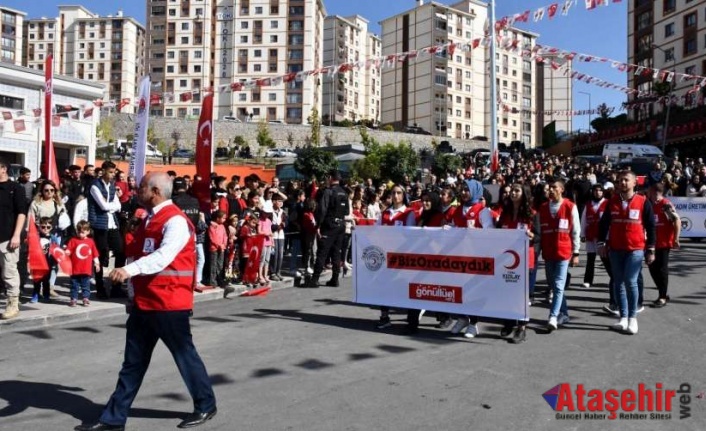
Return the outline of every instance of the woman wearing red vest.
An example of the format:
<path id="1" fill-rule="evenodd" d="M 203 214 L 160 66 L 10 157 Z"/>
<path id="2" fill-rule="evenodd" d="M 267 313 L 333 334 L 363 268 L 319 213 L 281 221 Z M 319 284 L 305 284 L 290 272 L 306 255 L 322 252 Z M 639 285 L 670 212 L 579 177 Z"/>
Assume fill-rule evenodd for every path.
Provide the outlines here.
<path id="1" fill-rule="evenodd" d="M 577 209 L 573 202 L 562 197 L 566 186 L 562 180 L 555 180 L 549 184 L 549 201 L 542 204 L 539 210 L 539 216 L 541 231 L 541 242 L 542 256 L 545 262 L 546 275 L 550 290 L 553 291 L 553 295 L 547 327 L 548 332 L 556 330 L 559 326 L 569 322 L 568 309 L 564 292 L 569 265 L 574 266 L 578 265 L 580 241 L 580 223 Z"/>
<path id="2" fill-rule="evenodd" d="M 679 249 L 679 239 L 681 228 L 681 220 L 671 202 L 664 198 L 665 186 L 663 183 L 657 183 L 650 188 L 648 196 L 653 206 L 656 228 L 655 258 L 653 263 L 649 265 L 649 271 L 659 291 L 659 298 L 652 303 L 655 308 L 662 308 L 667 304 L 670 298 L 667 293 L 668 287 L 669 268 L 668 267 L 670 250 L 673 248 Z"/>
<path id="3" fill-rule="evenodd" d="M 193 305 L 193 293 L 196 257 L 194 228 L 184 213 L 169 200 L 172 193 L 172 181 L 167 173 L 147 173 L 142 179 L 138 193 L 140 202 L 151 213 L 140 225 L 136 234 L 138 247 L 132 248 L 129 253 L 137 260 L 123 267 L 114 269 L 109 275 L 111 281 L 122 283 L 131 277 L 134 288 L 134 304 L 126 324 L 126 345 L 123 364 L 115 391 L 103 411 L 98 424 L 76 426 L 77 431 L 114 430 L 123 430 L 132 403 L 147 371 L 155 345 L 161 339 L 170 351 L 193 399 L 194 409 L 177 427 L 182 428 L 197 426 L 211 419 L 216 413 L 216 400 L 207 371 L 193 344 L 189 320 Z"/>
<path id="4" fill-rule="evenodd" d="M 654 215 L 651 203 L 643 196 L 635 193 L 636 178 L 633 172 L 623 171 L 618 178 L 618 192 L 611 199 L 607 209 L 601 218 L 599 226 L 599 252 L 603 257 L 610 256 L 615 288 L 620 306 L 620 320 L 611 328 L 630 334 L 638 333 L 637 313 L 639 298 L 637 278 L 641 271 L 643 258 L 649 266 L 655 260 L 655 226 Z"/>
<path id="5" fill-rule="evenodd" d="M 390 190 L 391 205 L 383 211 L 381 217 L 376 224 L 384 226 L 416 226 L 416 216 L 412 209 L 407 207 L 407 196 L 404 188 L 399 185 L 395 185 Z M 391 327 L 392 325 L 389 315 L 390 308 L 386 306 L 380 306 L 381 313 L 379 321 L 376 327 L 379 329 L 385 329 Z"/>
<path id="6" fill-rule="evenodd" d="M 528 239 L 530 243 L 528 260 L 530 273 L 529 282 L 529 297 L 533 296 L 534 290 L 534 283 L 536 279 L 536 261 L 534 244 L 539 238 L 539 221 L 536 214 L 531 205 L 531 196 L 529 187 L 516 183 L 511 186 L 510 191 L 502 203 L 501 212 L 497 227 L 501 229 L 521 229 L 527 232 Z M 506 337 L 512 335 L 512 343 L 519 344 L 526 340 L 526 329 L 527 321 L 506 321 L 504 328 L 501 331 L 501 336 Z M 535 277 L 531 276 L 534 271 Z"/>
<path id="7" fill-rule="evenodd" d="M 581 217 L 581 242 L 586 243 L 587 259 L 585 272 L 584 274 L 583 287 L 588 288 L 593 284 L 594 278 L 597 249 L 596 245 L 598 234 L 599 221 L 609 202 L 603 197 L 604 193 L 603 186 L 597 183 L 592 186 L 591 191 L 591 198 L 584 207 Z M 611 274 L 608 260 L 604 258 L 603 262 L 609 275 Z"/>

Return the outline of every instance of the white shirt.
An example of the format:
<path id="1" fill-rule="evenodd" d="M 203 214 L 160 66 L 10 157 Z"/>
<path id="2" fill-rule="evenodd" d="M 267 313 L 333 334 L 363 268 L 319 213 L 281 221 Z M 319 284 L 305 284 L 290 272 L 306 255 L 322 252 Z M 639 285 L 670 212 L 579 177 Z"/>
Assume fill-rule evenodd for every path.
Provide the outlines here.
<path id="1" fill-rule="evenodd" d="M 195 236 L 189 229 L 186 219 L 184 217 L 176 216 L 169 219 L 164 225 L 162 240 L 158 249 L 151 253 L 125 266 L 124 268 L 132 278 L 137 275 L 148 275 L 155 274 L 163 270 L 172 262 L 180 251 L 186 246 L 189 241 L 195 241 Z M 150 219 L 163 208 L 173 202 L 170 199 L 153 208 L 153 216 L 148 216 L 147 225 L 149 225 Z"/>
<path id="2" fill-rule="evenodd" d="M 72 220 L 74 227 L 77 227 L 78 223 L 83 220 L 86 221 L 88 220 L 88 200 L 84 198 L 77 202 L 74 208 L 73 220 Z"/>
<path id="3" fill-rule="evenodd" d="M 272 225 L 281 225 L 283 220 L 284 212 L 281 208 L 278 210 L 274 210 L 272 214 Z M 285 239 L 284 229 L 280 228 L 279 230 L 273 233 L 273 239 Z"/>
<path id="4" fill-rule="evenodd" d="M 367 218 L 370 219 L 374 219 L 376 220 L 380 218 L 382 213 L 378 202 L 375 203 L 369 204 L 367 208 Z"/>
<path id="5" fill-rule="evenodd" d="M 98 206 L 103 210 L 108 212 L 108 229 L 118 229 L 115 219 L 113 215 L 115 213 L 121 211 L 122 207 L 116 192 L 112 201 L 108 202 L 103 196 L 97 185 L 93 185 L 90 190 L 91 195 Z M 110 190 L 110 183 L 106 183 L 101 177 L 101 181 L 106 190 Z"/>

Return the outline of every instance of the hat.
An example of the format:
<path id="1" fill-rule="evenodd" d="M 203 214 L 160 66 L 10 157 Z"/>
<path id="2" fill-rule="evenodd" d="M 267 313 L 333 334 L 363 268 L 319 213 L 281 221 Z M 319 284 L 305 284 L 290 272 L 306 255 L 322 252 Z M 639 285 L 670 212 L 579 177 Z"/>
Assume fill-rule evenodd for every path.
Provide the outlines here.
<path id="1" fill-rule="evenodd" d="M 609 182 L 604 183 L 603 188 L 607 190 L 608 189 L 614 189 L 614 187 L 613 183 L 608 181 Z"/>
<path id="2" fill-rule="evenodd" d="M 183 177 L 176 177 L 173 181 L 173 189 L 175 190 L 179 190 L 186 189 L 186 183 Z"/>
<path id="3" fill-rule="evenodd" d="M 261 211 L 265 213 L 273 213 L 273 206 L 271 201 L 264 201 L 262 207 L 261 206 Z"/>

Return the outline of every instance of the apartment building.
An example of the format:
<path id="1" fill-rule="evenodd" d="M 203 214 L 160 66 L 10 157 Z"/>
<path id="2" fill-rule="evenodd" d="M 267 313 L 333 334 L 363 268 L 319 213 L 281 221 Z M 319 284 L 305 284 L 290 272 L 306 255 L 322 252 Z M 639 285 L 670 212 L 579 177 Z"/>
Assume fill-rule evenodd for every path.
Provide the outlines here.
<path id="1" fill-rule="evenodd" d="M 0 5 L 0 35 L 1 39 L 0 52 L 0 62 L 3 62 L 21 65 L 22 60 L 23 46 L 22 42 L 23 38 L 23 23 L 26 13 L 8 8 Z"/>
<path id="2" fill-rule="evenodd" d="M 148 67 L 154 81 L 162 82 L 163 92 L 174 94 L 173 99 L 165 97 L 163 107 L 152 109 L 153 114 L 171 117 L 192 117 L 200 114 L 201 90 L 205 88 L 216 88 L 214 107 L 217 117 L 234 116 L 244 121 L 279 121 L 295 124 L 305 124 L 313 108 L 321 112 L 321 83 L 317 76 L 289 82 L 271 80 L 289 74 L 322 67 L 324 6 L 321 0 L 188 0 L 184 1 L 148 0 L 147 5 L 148 28 L 151 34 L 147 42 Z M 219 90 L 224 86 L 253 79 L 259 80 L 263 85 L 234 92 Z"/>
<path id="3" fill-rule="evenodd" d="M 375 67 L 362 67 L 322 78 L 323 91 L 322 118 L 325 125 L 331 121 L 339 121 L 348 120 L 354 122 L 367 119 L 377 124 L 380 120 L 380 98 L 381 76 L 380 70 Z M 323 57 L 325 66 L 362 62 L 381 56 L 381 39 L 368 31 L 368 20 L 358 15 L 343 17 L 335 15 L 326 17 L 324 25 L 324 50 Z"/>
<path id="4" fill-rule="evenodd" d="M 43 70 L 46 57 L 51 52 L 54 56 L 55 73 L 100 83 L 106 87 L 106 99 L 115 101 L 128 100 L 133 103 L 137 98 L 137 84 L 141 76 L 145 74 L 144 65 L 145 31 L 143 26 L 133 18 L 124 16 L 120 10 L 115 15 L 101 16 L 93 13 L 82 6 L 59 6 L 59 17 L 31 19 L 25 21 L 25 53 L 24 64 L 28 67 Z M 130 103 L 122 108 L 122 112 L 134 112 L 134 105 Z"/>
<path id="5" fill-rule="evenodd" d="M 628 3 L 628 62 L 647 68 L 693 75 L 706 76 L 706 2 L 702 0 L 635 0 Z M 672 80 L 673 94 L 679 98 L 678 104 L 688 108 L 697 104 L 703 93 L 686 94 L 694 87 L 695 81 L 682 79 L 677 77 Z M 648 93 L 642 100 L 652 100 L 654 95 L 665 88 L 655 88 L 655 76 L 651 75 L 628 73 L 628 87 Z M 641 110 L 628 110 L 629 114 L 638 119 L 648 118 L 663 109 L 662 103 L 654 103 Z M 629 95 L 629 102 L 640 102 L 637 95 Z"/>

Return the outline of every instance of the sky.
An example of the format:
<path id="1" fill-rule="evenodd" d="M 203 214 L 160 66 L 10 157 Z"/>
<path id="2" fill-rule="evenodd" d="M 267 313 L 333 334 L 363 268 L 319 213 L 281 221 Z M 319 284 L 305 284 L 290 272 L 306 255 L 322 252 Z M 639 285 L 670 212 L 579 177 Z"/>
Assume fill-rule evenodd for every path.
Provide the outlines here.
<path id="1" fill-rule="evenodd" d="M 586 10 L 584 0 L 578 0 L 567 16 L 557 13 L 552 21 L 546 17 L 538 22 L 518 23 L 517 27 L 540 34 L 538 43 L 566 50 L 627 62 L 627 5 L 630 0 L 625 0 L 592 10 Z M 101 15 L 115 14 L 122 7 L 125 16 L 130 16 L 145 24 L 146 4 L 140 0 L 119 1 L 115 0 L 104 0 L 99 2 L 75 0 L 39 0 L 28 2 L 24 0 L 1 0 L 3 6 L 26 12 L 28 18 L 57 16 L 59 4 L 82 4 L 88 9 Z M 418 0 L 323 0 L 328 14 L 346 16 L 357 14 L 367 18 L 373 32 L 379 33 L 379 22 L 387 17 L 401 13 L 416 6 Z M 605 102 L 609 107 L 619 107 L 626 99 L 626 95 L 618 90 L 605 89 L 589 84 L 574 81 L 574 109 L 579 110 L 593 108 Z M 574 63 L 574 70 L 623 86 L 627 86 L 627 75 L 611 67 L 609 63 Z M 496 0 L 496 17 L 500 17 L 548 6 L 561 0 Z M 573 130 L 588 128 L 589 116 L 575 116 Z M 437 3 L 451 4 L 457 1 L 442 0 Z"/>

